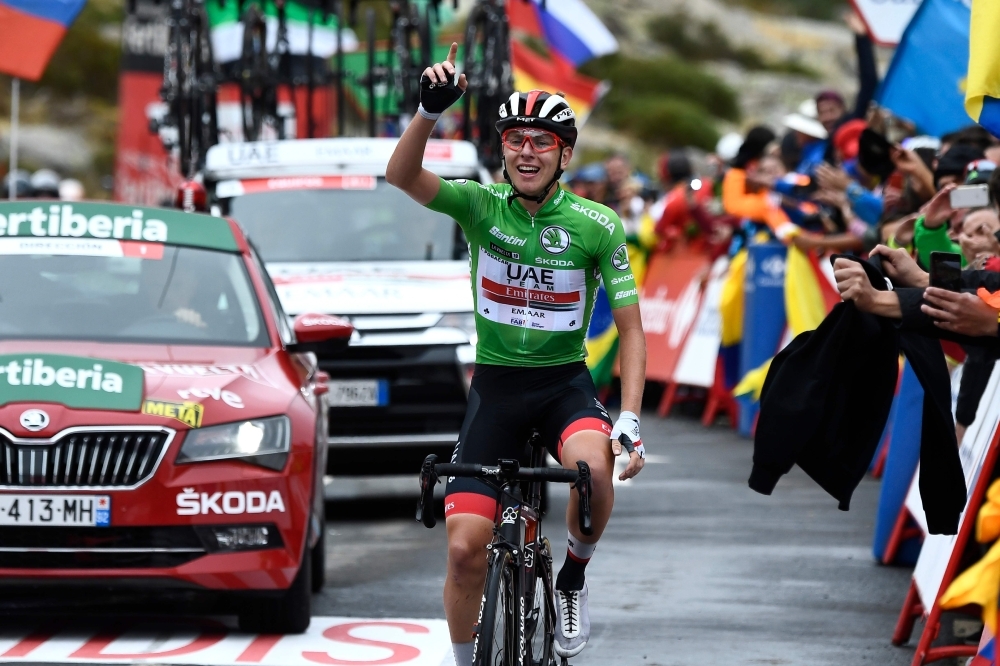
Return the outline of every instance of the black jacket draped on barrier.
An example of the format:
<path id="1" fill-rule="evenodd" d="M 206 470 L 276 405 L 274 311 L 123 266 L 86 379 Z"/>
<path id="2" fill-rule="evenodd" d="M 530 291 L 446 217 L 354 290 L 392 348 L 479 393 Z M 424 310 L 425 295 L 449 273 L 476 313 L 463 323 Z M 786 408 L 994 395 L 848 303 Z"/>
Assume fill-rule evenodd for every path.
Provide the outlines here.
<path id="1" fill-rule="evenodd" d="M 930 533 L 955 534 L 966 502 L 965 479 L 958 453 L 951 408 L 950 377 L 939 341 L 907 329 L 896 321 L 861 312 L 851 303 L 839 303 L 816 330 L 800 334 L 772 360 L 761 394 L 760 413 L 755 435 L 753 465 L 749 486 L 757 492 L 770 495 L 780 477 L 797 464 L 839 502 L 839 509 L 848 511 L 851 497 L 870 465 L 889 415 L 897 381 L 899 352 L 903 352 L 924 388 L 920 459 L 920 491 Z M 882 271 L 872 263 L 859 259 L 875 289 L 888 289 Z"/>

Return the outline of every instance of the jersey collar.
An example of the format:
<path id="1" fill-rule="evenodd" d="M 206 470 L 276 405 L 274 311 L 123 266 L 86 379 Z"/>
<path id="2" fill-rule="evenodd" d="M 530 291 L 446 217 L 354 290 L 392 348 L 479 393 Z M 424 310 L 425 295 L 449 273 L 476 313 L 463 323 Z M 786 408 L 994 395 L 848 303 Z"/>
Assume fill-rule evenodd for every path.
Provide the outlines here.
<path id="1" fill-rule="evenodd" d="M 534 217 L 536 218 L 555 211 L 563 202 L 566 198 L 567 193 L 566 189 L 562 187 L 561 183 L 556 182 L 557 191 L 538 211 Z M 529 218 L 532 217 L 524 207 L 520 200 L 515 199 L 511 206 L 517 209 L 519 213 Z"/>

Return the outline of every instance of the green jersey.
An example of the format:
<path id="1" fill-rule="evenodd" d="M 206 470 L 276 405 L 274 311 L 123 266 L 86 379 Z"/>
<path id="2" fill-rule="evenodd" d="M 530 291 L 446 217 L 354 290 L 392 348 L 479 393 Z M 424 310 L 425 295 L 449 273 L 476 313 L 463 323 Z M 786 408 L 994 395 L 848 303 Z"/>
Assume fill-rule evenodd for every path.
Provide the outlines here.
<path id="1" fill-rule="evenodd" d="M 508 184 L 485 185 L 465 180 L 447 181 L 442 179 L 439 193 L 427 207 L 455 218 L 468 239 L 478 339 L 477 363 L 511 366 L 547 366 L 577 362 L 586 357 L 585 336 L 602 276 L 612 309 L 638 303 L 638 292 L 629 263 L 623 225 L 613 210 L 561 189 L 532 217 L 517 200 L 508 205 L 511 188 Z"/>

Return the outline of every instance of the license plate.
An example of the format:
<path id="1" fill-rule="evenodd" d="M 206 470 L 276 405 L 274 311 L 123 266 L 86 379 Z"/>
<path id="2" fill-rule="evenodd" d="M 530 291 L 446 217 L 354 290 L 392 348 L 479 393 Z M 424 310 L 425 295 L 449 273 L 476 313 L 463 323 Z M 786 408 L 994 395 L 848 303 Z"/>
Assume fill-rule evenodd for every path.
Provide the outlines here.
<path id="1" fill-rule="evenodd" d="M 0 525 L 45 526 L 86 526 L 107 527 L 110 523 L 110 515 L 111 501 L 109 496 L 79 495 L 0 495 Z"/>
<path id="2" fill-rule="evenodd" d="M 336 407 L 384 406 L 389 403 L 388 388 L 388 381 L 380 379 L 370 380 L 345 380 L 329 381 L 329 405 Z"/>

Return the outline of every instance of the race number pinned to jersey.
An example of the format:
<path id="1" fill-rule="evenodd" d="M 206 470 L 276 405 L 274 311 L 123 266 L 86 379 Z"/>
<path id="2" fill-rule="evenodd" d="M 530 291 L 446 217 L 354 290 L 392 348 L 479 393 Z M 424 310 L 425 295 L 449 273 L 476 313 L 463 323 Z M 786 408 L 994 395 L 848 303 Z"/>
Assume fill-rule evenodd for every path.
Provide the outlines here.
<path id="1" fill-rule="evenodd" d="M 584 269 L 560 269 L 516 263 L 495 257 L 481 248 L 479 254 L 477 277 L 477 308 L 479 314 L 489 320 L 502 324 L 544 331 L 571 331 L 580 329 L 584 324 L 586 281 Z"/>

